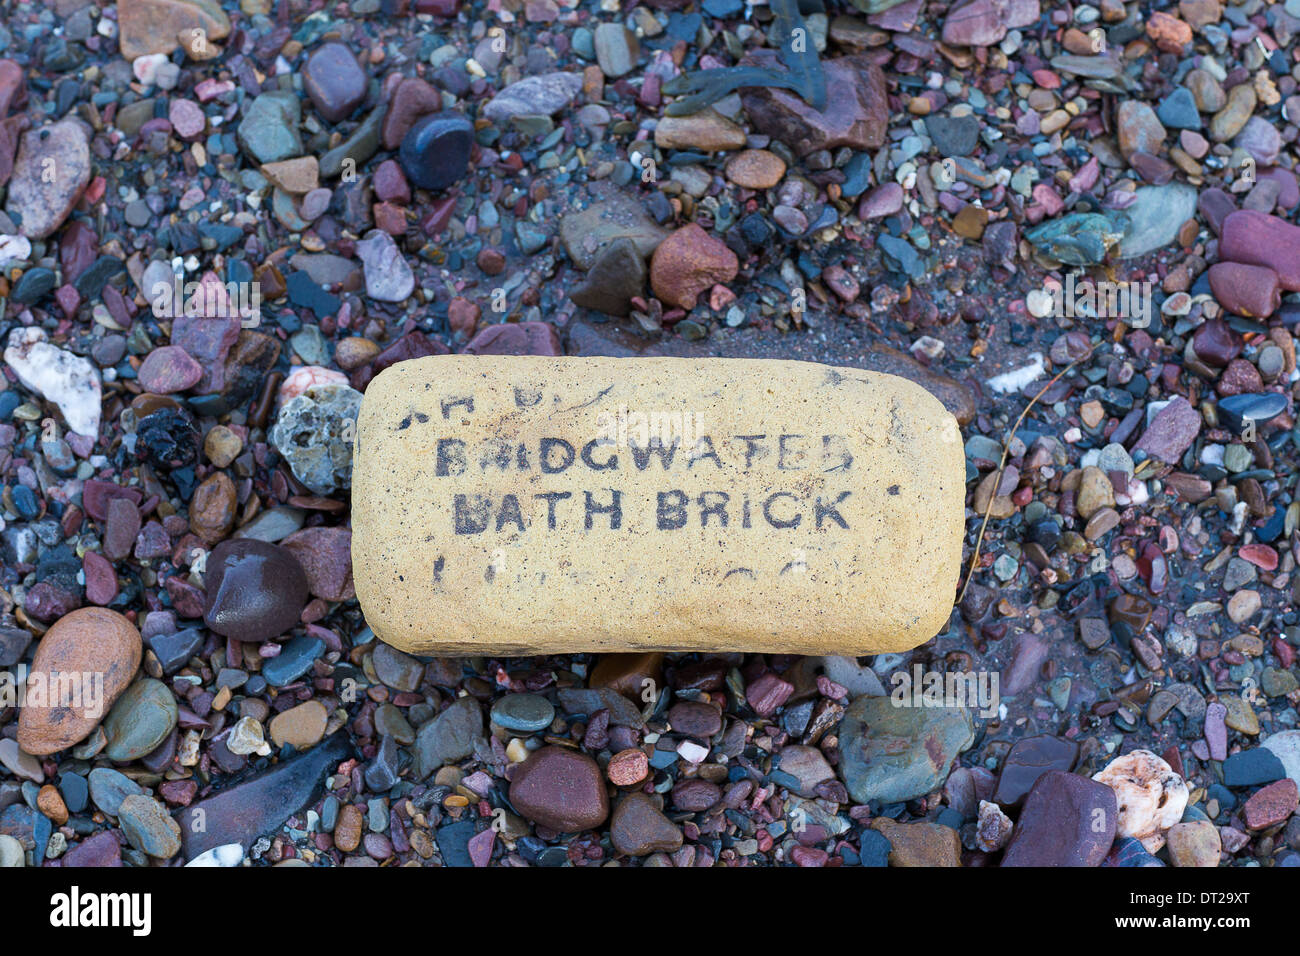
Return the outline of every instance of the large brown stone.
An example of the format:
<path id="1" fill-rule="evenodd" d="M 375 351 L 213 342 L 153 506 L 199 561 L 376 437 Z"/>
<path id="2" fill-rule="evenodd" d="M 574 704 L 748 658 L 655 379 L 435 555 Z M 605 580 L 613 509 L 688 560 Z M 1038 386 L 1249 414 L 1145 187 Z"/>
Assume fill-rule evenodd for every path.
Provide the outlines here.
<path id="1" fill-rule="evenodd" d="M 170 54 L 181 42 L 182 31 L 186 33 L 187 42 L 195 42 L 196 31 L 202 31 L 202 44 L 225 38 L 232 28 L 229 19 L 216 0 L 118 0 L 119 46 L 122 56 L 128 60 L 151 54 Z M 201 45 L 195 50 L 200 58 L 205 58 Z"/>
<path id="2" fill-rule="evenodd" d="M 814 654 L 904 650 L 929 639 L 948 618 L 961 554 L 964 461 L 957 423 L 928 392 L 899 378 L 808 363 L 746 360 L 606 359 L 446 356 L 403 362 L 374 379 L 361 408 L 353 483 L 353 559 L 357 594 L 369 623 L 384 641 L 414 653 L 555 653 L 581 650 L 743 650 Z M 655 422 L 658 446 L 631 412 L 668 414 Z"/>
<path id="3" fill-rule="evenodd" d="M 888 124 L 889 110 L 884 76 L 880 68 L 864 55 L 852 55 L 824 61 L 823 66 L 827 88 L 827 109 L 819 113 L 793 92 L 773 87 L 753 87 L 741 89 L 742 102 L 755 129 L 784 143 L 801 155 L 846 146 L 858 150 L 875 150 L 883 145 Z M 778 58 L 772 51 L 758 51 L 752 59 L 763 66 L 775 66 Z"/>
<path id="4" fill-rule="evenodd" d="M 699 225 L 692 223 L 679 229 L 659 244 L 651 261 L 650 282 L 655 295 L 666 304 L 689 310 L 695 307 L 698 297 L 716 284 L 729 282 L 736 277 L 739 265 L 736 254 L 721 241 L 705 232 Z"/>
<path id="5" fill-rule="evenodd" d="M 101 722 L 110 707 L 131 682 L 142 660 L 141 634 L 129 620 L 112 610 L 97 607 L 77 609 L 59 619 L 38 643 L 27 682 L 27 704 L 19 713 L 17 741 L 24 752 L 39 756 L 55 753 L 84 740 Z M 38 684 L 46 690 L 43 702 L 33 697 Z M 58 693 L 56 687 L 80 692 L 80 697 Z"/>

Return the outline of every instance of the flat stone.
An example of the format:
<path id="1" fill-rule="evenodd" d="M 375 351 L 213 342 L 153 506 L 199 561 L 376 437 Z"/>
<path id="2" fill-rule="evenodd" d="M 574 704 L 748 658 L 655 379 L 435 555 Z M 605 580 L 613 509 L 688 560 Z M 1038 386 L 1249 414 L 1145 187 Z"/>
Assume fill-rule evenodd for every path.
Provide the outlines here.
<path id="1" fill-rule="evenodd" d="M 181 849 L 180 827 L 158 801 L 143 795 L 131 795 L 124 798 L 119 807 L 118 821 L 129 844 L 147 855 L 160 859 L 169 859 L 177 854 Z"/>
<path id="2" fill-rule="evenodd" d="M 1018 740 L 1008 752 L 998 776 L 993 801 L 1004 807 L 1017 808 L 1021 806 L 1036 782 L 1046 772 L 1056 770 L 1067 772 L 1073 770 L 1079 754 L 1079 743 L 1049 735 L 1035 735 Z"/>
<path id="3" fill-rule="evenodd" d="M 1009 30 L 1029 26 L 1036 22 L 1041 14 L 1038 0 L 962 0 L 949 8 L 941 32 L 942 41 L 949 46 L 991 46 L 1001 41 Z"/>
<path id="4" fill-rule="evenodd" d="M 258 164 L 269 164 L 301 156 L 303 149 L 298 129 L 301 118 L 301 107 L 298 98 L 292 92 L 275 91 L 260 94 L 245 108 L 244 117 L 237 130 L 237 138 L 244 152 Z"/>
<path id="5" fill-rule="evenodd" d="M 314 663 L 325 651 L 325 644 L 321 639 L 304 634 L 291 639 L 283 644 L 280 654 L 268 661 L 262 668 L 262 675 L 272 687 L 284 687 L 296 681 L 309 671 Z"/>
<path id="6" fill-rule="evenodd" d="M 137 783 L 118 771 L 105 767 L 98 767 L 91 770 L 87 777 L 91 801 L 102 812 L 113 817 L 117 817 L 122 802 L 127 796 L 141 795 L 145 792 Z"/>
<path id="7" fill-rule="evenodd" d="M 633 792 L 624 797 L 614 810 L 610 823 L 610 838 L 616 850 L 628 856 L 639 857 L 656 852 L 674 852 L 682 846 L 683 838 L 681 830 L 662 813 L 655 798 L 641 792 Z"/>
<path id="8" fill-rule="evenodd" d="M 1251 210 L 1244 209 L 1230 213 L 1223 221 L 1220 237 L 1220 259 L 1270 268 L 1275 273 L 1282 288 L 1291 292 L 1300 291 L 1300 228 L 1278 217 Z"/>
<path id="9" fill-rule="evenodd" d="M 890 842 L 889 865 L 896 867 L 961 867 L 961 840 L 956 830 L 939 824 L 924 822 L 902 824 L 885 817 L 877 817 L 871 821 L 871 828 L 884 836 Z"/>
<path id="10" fill-rule="evenodd" d="M 594 760 L 585 754 L 550 744 L 536 751 L 514 769 L 509 788 L 509 801 L 519 813 L 533 822 L 559 832 L 579 832 L 601 826 L 609 815 L 609 803 L 600 769 Z"/>
<path id="11" fill-rule="evenodd" d="M 95 686 L 82 688 L 82 699 L 52 701 L 46 696 L 46 707 L 26 706 L 19 713 L 17 741 L 25 752 L 38 756 L 56 753 L 82 741 L 93 731 L 130 684 L 141 663 L 143 650 L 139 631 L 122 615 L 104 608 L 81 608 L 61 617 L 46 633 L 37 646 L 27 684 L 30 703 L 38 684 L 50 690 L 55 674 L 94 674 Z"/>
<path id="12" fill-rule="evenodd" d="M 260 837 L 277 829 L 289 818 L 317 798 L 330 771 L 352 754 L 346 732 L 338 732 L 305 753 L 278 763 L 253 778 L 205 798 L 179 811 L 176 816 L 181 828 L 183 854 L 188 861 L 212 848 L 237 843 L 246 850 Z"/>
<path id="13" fill-rule="evenodd" d="M 112 761 L 123 763 L 139 759 L 158 747 L 177 724 L 178 714 L 175 700 L 169 688 L 159 680 L 144 678 L 131 685 L 113 706 L 104 720 L 104 731 L 108 742 L 104 752 Z"/>
<path id="14" fill-rule="evenodd" d="M 231 25 L 229 19 L 216 0 L 120 0 L 118 6 L 119 47 L 122 56 L 129 61 L 152 54 L 169 54 L 180 45 L 183 31 L 190 36 L 190 43 L 221 40 L 230 33 Z"/>
<path id="15" fill-rule="evenodd" d="M 525 78 L 502 89 L 482 109 L 482 115 L 500 125 L 508 124 L 515 116 L 548 116 L 556 113 L 568 106 L 582 89 L 582 77 L 580 73 L 554 72 Z"/>
<path id="16" fill-rule="evenodd" d="M 1119 811 L 1114 791 L 1109 787 L 1061 770 L 1048 770 L 1040 776 L 1026 797 L 1019 819 L 1003 855 L 1002 866 L 1100 866 L 1115 839 Z"/>
<path id="17" fill-rule="evenodd" d="M 1135 447 L 1164 462 L 1176 464 L 1200 432 L 1202 420 L 1200 415 L 1183 396 L 1175 396 L 1152 420 Z"/>
<path id="18" fill-rule="evenodd" d="M 356 56 L 348 46 L 339 42 L 327 42 L 311 53 L 302 69 L 303 88 L 323 119 L 330 123 L 337 123 L 347 118 L 365 99 L 368 83 L 366 73 L 358 64 Z"/>
<path id="19" fill-rule="evenodd" d="M 276 715 L 271 720 L 268 728 L 272 742 L 278 747 L 289 745 L 300 751 L 306 750 L 320 742 L 324 736 L 329 716 L 328 709 L 318 700 L 309 700 Z"/>
<path id="20" fill-rule="evenodd" d="M 767 87 L 742 88 L 740 98 L 755 130 L 784 143 L 801 156 L 824 149 L 834 150 L 844 146 L 857 150 L 876 150 L 884 143 L 889 113 L 884 76 L 879 67 L 863 54 L 823 60 L 828 105 L 826 111 L 818 112 L 791 91 Z M 774 52 L 762 49 L 751 57 L 760 65 L 772 67 L 778 62 Z"/>
<path id="21" fill-rule="evenodd" d="M 1255 831 L 1267 829 L 1284 822 L 1295 812 L 1300 801 L 1300 792 L 1295 781 L 1289 778 L 1269 784 L 1258 791 L 1247 800 L 1242 810 L 1243 817 L 1248 828 Z"/>
<path id="22" fill-rule="evenodd" d="M 138 380 L 147 391 L 157 394 L 170 394 L 182 392 L 196 385 L 203 378 L 203 368 L 185 350 L 177 346 L 163 346 L 149 353 L 137 372 Z"/>
<path id="23" fill-rule="evenodd" d="M 708 152 L 742 149 L 746 143 L 745 130 L 710 107 L 693 114 L 684 116 L 666 116 L 660 119 L 655 129 L 655 145 L 662 149 L 696 149 Z"/>
<path id="24" fill-rule="evenodd" d="M 412 779 L 423 780 L 444 764 L 462 759 L 474 751 L 475 741 L 484 737 L 484 723 L 481 708 L 473 698 L 463 697 L 456 700 L 435 718 L 421 726 L 416 739 Z"/>
<path id="25" fill-rule="evenodd" d="M 973 743 L 974 731 L 969 712 L 961 707 L 918 707 L 896 706 L 891 697 L 861 697 L 849 706 L 839 726 L 841 757 L 838 769 L 854 801 L 862 804 L 876 799 L 882 803 L 897 803 L 923 795 L 941 786 L 955 757 Z"/>
<path id="26" fill-rule="evenodd" d="M 1136 200 L 1123 211 L 1130 221 L 1118 248 L 1118 258 L 1125 259 L 1138 257 L 1173 243 L 1181 226 L 1196 214 L 1197 190 L 1183 183 L 1170 183 L 1165 185 L 1141 186 L 1136 191 Z"/>
<path id="27" fill-rule="evenodd" d="M 9 182 L 5 210 L 28 239 L 37 240 L 50 236 L 65 220 L 89 183 L 92 169 L 87 131 L 81 123 L 69 119 L 23 133 L 14 164 L 14 172 Z M 58 175 L 46 176 L 48 169 L 57 169 Z"/>
<path id="28" fill-rule="evenodd" d="M 544 730 L 552 723 L 555 713 L 554 707 L 546 698 L 536 694 L 509 694 L 497 701 L 493 706 L 491 712 L 491 719 L 493 723 L 511 732 L 530 734 Z"/>
<path id="29" fill-rule="evenodd" d="M 355 596 L 351 564 L 351 531 L 344 527 L 315 527 L 301 530 L 286 537 L 280 544 L 297 558 L 306 575 L 310 594 L 327 601 L 338 602 L 350 600 Z"/>
<path id="30" fill-rule="evenodd" d="M 931 395 L 903 379 L 795 362 L 515 358 L 438 357 L 399 363 L 371 382 L 360 413 L 353 481 L 353 559 L 357 594 L 369 624 L 383 641 L 413 653 L 483 653 L 490 634 L 493 653 L 543 653 L 591 646 L 591 627 L 559 581 L 582 580 L 585 587 L 618 590 L 620 608 L 600 623 L 605 648 L 719 650 L 719 634 L 754 652 L 824 653 L 902 650 L 929 639 L 947 619 L 960 559 L 964 457 L 956 422 Z M 633 431 L 627 448 L 605 448 L 593 429 L 616 422 L 600 412 L 626 407 L 681 407 L 684 401 L 705 422 L 727 423 L 706 443 L 700 435 L 677 451 L 644 445 Z M 620 464 L 600 468 L 620 498 L 577 488 L 578 498 L 544 500 L 520 494 L 517 475 L 495 490 L 470 463 L 497 452 L 503 440 L 526 447 L 528 468 L 553 476 L 549 490 L 618 456 Z M 737 475 L 725 485 L 732 503 L 731 532 L 701 521 L 697 504 L 665 492 L 664 473 L 685 473 L 689 456 L 712 459 L 710 444 L 719 462 L 730 462 Z M 717 535 L 747 531 L 746 552 L 758 557 L 767 528 L 776 533 L 769 563 L 750 568 L 717 548 Z M 771 482 L 780 455 L 785 468 L 818 476 L 803 498 Z M 747 443 L 724 436 L 743 435 L 751 420 L 778 437 L 749 452 L 754 467 L 744 472 Z M 789 548 L 803 548 L 817 575 L 789 574 Z M 889 468 L 862 470 L 847 497 L 838 472 L 888 460 Z M 660 594 L 674 587 L 683 611 L 665 615 Z M 787 438 L 781 453 L 778 428 L 792 434 L 833 436 L 810 444 Z M 597 546 L 597 536 L 618 530 L 618 550 Z M 828 533 L 836 538 L 834 565 L 822 565 Z M 638 569 L 632 574 L 618 556 L 631 546 Z M 425 462 L 433 462 L 437 494 L 419 492 L 431 478 Z M 746 494 L 752 502 L 747 523 L 738 506 Z M 510 589 L 492 585 L 499 574 L 510 575 Z M 856 422 L 853 435 L 842 435 L 844 421 Z M 483 547 L 501 559 L 485 565 Z"/>

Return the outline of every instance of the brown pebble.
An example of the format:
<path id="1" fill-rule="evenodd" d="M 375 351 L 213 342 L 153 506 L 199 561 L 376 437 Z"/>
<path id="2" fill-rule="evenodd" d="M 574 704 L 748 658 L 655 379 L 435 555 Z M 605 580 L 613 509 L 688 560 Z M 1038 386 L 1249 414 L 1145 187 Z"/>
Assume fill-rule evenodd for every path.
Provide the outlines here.
<path id="1" fill-rule="evenodd" d="M 37 808 L 58 827 L 65 824 L 70 816 L 65 803 L 57 788 L 49 783 L 40 788 L 37 799 Z"/>
<path id="2" fill-rule="evenodd" d="M 340 809 L 333 834 L 335 845 L 338 849 L 346 853 L 354 852 L 361 843 L 363 824 L 363 815 L 361 809 L 353 804 L 347 804 Z"/>

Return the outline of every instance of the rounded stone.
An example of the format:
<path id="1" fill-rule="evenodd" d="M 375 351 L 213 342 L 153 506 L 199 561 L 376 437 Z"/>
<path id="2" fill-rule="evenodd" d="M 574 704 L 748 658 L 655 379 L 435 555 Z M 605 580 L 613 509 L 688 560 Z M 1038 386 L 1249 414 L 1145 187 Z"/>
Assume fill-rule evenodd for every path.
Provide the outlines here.
<path id="1" fill-rule="evenodd" d="M 766 150 L 746 150 L 737 154 L 727 161 L 725 169 L 726 176 L 734 184 L 750 189 L 768 189 L 777 185 L 785 174 L 786 164 L 778 155 Z"/>
<path id="2" fill-rule="evenodd" d="M 599 766 L 590 756 L 551 744 L 536 751 L 517 767 L 509 788 L 509 799 L 519 813 L 535 823 L 559 832 L 579 832 L 600 826 L 609 815 L 609 803 Z"/>
<path id="3" fill-rule="evenodd" d="M 113 761 L 123 763 L 138 759 L 150 753 L 161 744 L 177 723 L 178 713 L 175 700 L 169 688 L 159 680 L 146 678 L 131 686 L 113 706 L 104 721 L 104 729 L 108 743 L 104 753 Z"/>
<path id="4" fill-rule="evenodd" d="M 493 723 L 509 731 L 520 733 L 533 733 L 546 729 L 554 719 L 554 706 L 544 697 L 534 694 L 511 694 L 500 699 L 491 709 L 491 719 Z"/>
<path id="5" fill-rule="evenodd" d="M 0 868 L 20 868 L 25 866 L 25 854 L 21 843 L 13 837 L 6 834 L 0 834 Z"/>
<path id="6" fill-rule="evenodd" d="M 118 812 L 119 823 L 130 845 L 152 857 L 160 859 L 169 859 L 177 854 L 181 849 L 180 826 L 156 799 L 142 795 L 131 795 L 123 800 Z"/>
<path id="7" fill-rule="evenodd" d="M 328 721 L 329 713 L 325 706 L 317 700 L 309 700 L 275 716 L 270 722 L 269 730 L 272 741 L 278 747 L 289 745 L 300 751 L 315 745 L 323 738 Z"/>
<path id="8" fill-rule="evenodd" d="M 143 649 L 140 633 L 132 623 L 120 614 L 104 608 L 90 607 L 73 611 L 59 619 L 38 643 L 28 678 L 28 699 L 19 716 L 17 741 L 24 752 L 38 756 L 56 753 L 85 739 L 99 724 L 108 710 L 127 688 L 140 665 Z M 48 689 L 53 673 L 64 675 L 85 675 L 89 682 L 83 690 L 91 692 L 81 700 L 70 699 L 67 706 L 47 698 L 44 706 L 36 706 L 32 693 L 37 682 Z"/>
<path id="9" fill-rule="evenodd" d="M 473 125 L 467 117 L 454 111 L 446 111 L 427 115 L 416 121 L 402 140 L 399 152 L 399 161 L 410 182 L 423 189 L 432 190 L 445 189 L 464 177 L 469 165 L 474 138 Z"/>
<path id="10" fill-rule="evenodd" d="M 204 620 L 211 629 L 224 636 L 251 642 L 263 642 L 277 637 L 297 624 L 309 595 L 308 579 L 302 567 L 292 553 L 283 547 L 253 539 L 243 538 L 224 541 L 213 550 L 206 564 L 206 598 Z"/>
<path id="11" fill-rule="evenodd" d="M 144 359 L 137 373 L 138 381 L 147 391 L 158 394 L 169 394 L 182 392 L 196 385 L 203 377 L 203 367 L 183 349 L 178 346 L 164 346 L 153 351 Z"/>

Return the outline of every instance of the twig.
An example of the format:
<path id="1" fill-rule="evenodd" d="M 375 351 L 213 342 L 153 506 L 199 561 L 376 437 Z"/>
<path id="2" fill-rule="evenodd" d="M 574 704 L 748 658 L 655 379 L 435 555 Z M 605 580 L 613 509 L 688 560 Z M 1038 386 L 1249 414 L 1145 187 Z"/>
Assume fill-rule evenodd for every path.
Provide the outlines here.
<path id="1" fill-rule="evenodd" d="M 1073 361 L 1054 376 L 1034 395 L 1019 416 L 1005 439 L 995 482 L 993 483 L 994 491 L 984 512 L 974 551 L 965 580 L 955 603 L 960 605 L 973 576 L 980 557 L 981 548 L 997 488 L 1000 484 L 1005 467 L 1010 445 L 1024 419 L 1044 393 L 1078 364 L 1091 356 L 1097 346 L 1093 344 L 1085 355 Z"/>

